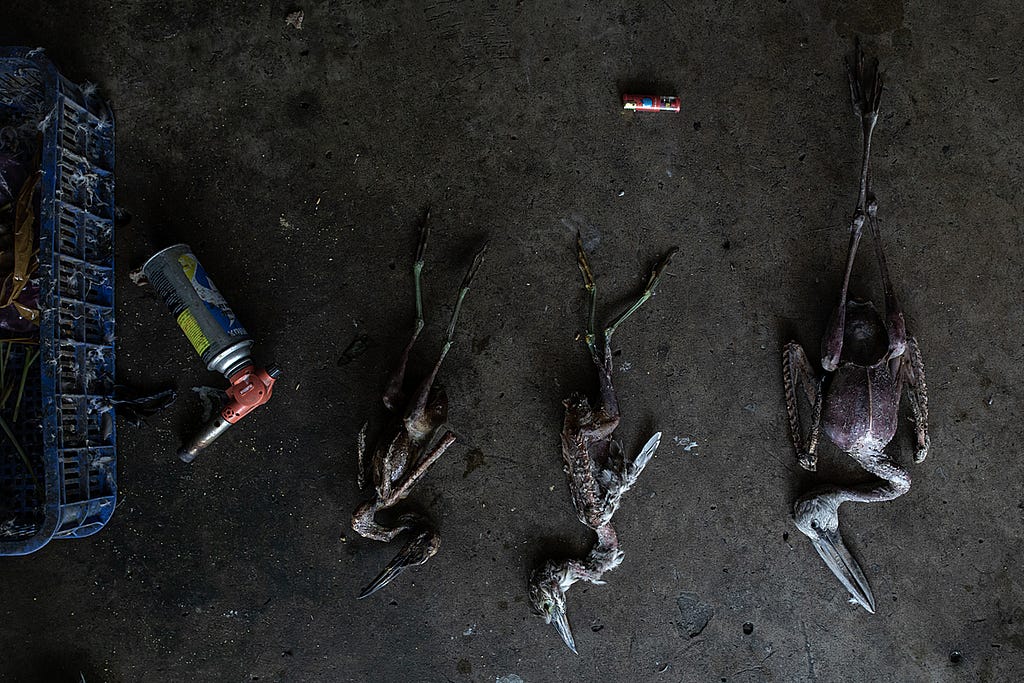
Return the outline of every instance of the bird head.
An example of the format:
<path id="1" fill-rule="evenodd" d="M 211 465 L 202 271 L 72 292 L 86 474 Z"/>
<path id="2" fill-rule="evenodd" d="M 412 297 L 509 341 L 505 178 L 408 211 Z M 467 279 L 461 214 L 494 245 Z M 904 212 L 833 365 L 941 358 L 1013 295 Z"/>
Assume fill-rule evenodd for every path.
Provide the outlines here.
<path id="1" fill-rule="evenodd" d="M 869 585 L 859 565 L 845 545 L 838 529 L 838 510 L 841 500 L 832 494 L 825 493 L 805 497 L 798 501 L 794 509 L 794 520 L 799 530 L 810 539 L 815 549 L 828 567 L 847 589 L 851 596 L 851 602 L 858 604 L 871 613 L 875 613 L 875 601 Z"/>
<path id="2" fill-rule="evenodd" d="M 573 582 L 567 565 L 548 562 L 532 576 L 529 587 L 530 605 L 535 614 L 543 618 L 547 624 L 553 624 L 562 639 L 573 653 L 577 653 L 570 625 L 566 613 L 565 593 Z"/>
<path id="3" fill-rule="evenodd" d="M 384 587 L 400 574 L 408 567 L 423 564 L 436 554 L 440 545 L 440 537 L 427 520 L 417 513 L 407 513 L 400 516 L 398 520 L 399 526 L 408 529 L 412 529 L 414 533 L 405 546 L 367 587 L 363 589 L 357 599 L 363 599 Z"/>

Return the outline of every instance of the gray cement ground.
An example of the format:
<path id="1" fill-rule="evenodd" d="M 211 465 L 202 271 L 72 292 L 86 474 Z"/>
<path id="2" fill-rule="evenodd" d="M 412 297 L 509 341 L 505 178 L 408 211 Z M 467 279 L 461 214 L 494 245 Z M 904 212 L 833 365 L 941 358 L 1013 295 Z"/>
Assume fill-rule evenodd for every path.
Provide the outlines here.
<path id="1" fill-rule="evenodd" d="M 203 681 L 1007 681 L 1021 678 L 1024 643 L 1020 403 L 1022 382 L 1021 11 L 1017 2 L 924 3 L 729 2 L 712 9 L 675 3 L 416 2 L 268 2 L 221 8 L 209 2 L 8 2 L 0 10 L 2 42 L 44 46 L 69 76 L 97 81 L 118 111 L 118 200 L 136 219 L 118 235 L 119 379 L 142 387 L 178 386 L 183 400 L 143 429 L 120 425 L 120 507 L 108 528 L 90 540 L 54 542 L 34 556 L 1 561 L 3 681 Z M 788 517 L 792 499 L 816 481 L 860 477 L 829 449 L 817 477 L 799 472 L 787 441 L 779 366 L 780 346 L 792 336 L 814 350 L 837 291 L 857 173 L 859 141 L 841 64 L 859 33 L 889 74 L 874 173 L 891 266 L 929 370 L 933 450 L 908 495 L 888 504 L 845 508 L 844 527 L 880 602 L 876 616 L 855 608 Z M 573 338 L 583 323 L 584 301 L 571 249 L 577 226 L 597 245 L 592 256 L 608 314 L 636 290 L 647 267 L 672 243 L 682 249 L 657 298 L 618 335 L 624 444 L 635 448 L 656 427 L 667 435 L 659 453 L 616 517 L 626 560 L 602 588 L 579 585 L 568 595 L 580 656 L 571 655 L 524 603 L 526 578 L 547 552 L 581 553 L 592 539 L 574 519 L 557 444 L 564 395 L 594 386 L 587 358 Z M 364 602 L 353 597 L 397 549 L 355 537 L 347 521 L 356 503 L 354 434 L 367 417 L 380 422 L 379 391 L 412 323 L 410 266 L 418 217 L 429 204 L 436 219 L 425 279 L 428 327 L 416 357 L 422 365 L 435 355 L 457 283 L 476 245 L 489 237 L 492 249 L 443 375 L 460 441 L 433 469 L 414 498 L 441 522 L 444 544 L 437 557 Z M 200 416 L 190 386 L 212 383 L 152 291 L 132 287 L 126 275 L 156 246 L 189 241 L 258 341 L 258 352 L 285 369 L 272 402 L 189 467 L 173 451 Z M 680 94 L 682 114 L 628 115 L 618 109 L 625 89 Z M 360 333 L 370 339 L 369 351 L 345 366 L 337 360 Z M 905 431 L 892 451 L 908 463 L 911 443 Z M 306 12 L 301 32 L 284 25 L 288 11 Z"/>

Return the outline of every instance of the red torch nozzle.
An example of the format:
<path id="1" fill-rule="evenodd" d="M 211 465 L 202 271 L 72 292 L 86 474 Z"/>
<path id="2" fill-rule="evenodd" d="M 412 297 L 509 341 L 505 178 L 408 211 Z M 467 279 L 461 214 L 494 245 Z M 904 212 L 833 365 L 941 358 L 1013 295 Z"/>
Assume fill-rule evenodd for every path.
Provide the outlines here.
<path id="1" fill-rule="evenodd" d="M 229 428 L 255 409 L 270 400 L 273 386 L 280 373 L 279 367 L 272 365 L 264 369 L 257 369 L 250 364 L 229 377 L 230 386 L 226 391 L 228 398 L 228 403 L 220 412 L 190 443 L 179 450 L 179 457 L 185 462 L 192 462 L 199 452 L 208 446 Z"/>

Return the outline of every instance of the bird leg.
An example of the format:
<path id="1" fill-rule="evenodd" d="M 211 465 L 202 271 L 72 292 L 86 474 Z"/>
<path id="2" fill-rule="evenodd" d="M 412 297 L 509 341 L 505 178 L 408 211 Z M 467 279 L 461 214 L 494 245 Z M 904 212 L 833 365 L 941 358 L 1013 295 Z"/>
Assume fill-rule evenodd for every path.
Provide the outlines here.
<path id="1" fill-rule="evenodd" d="M 886 326 L 889 338 L 889 358 L 895 358 L 903 354 L 906 348 L 906 328 L 903 314 L 894 292 L 884 253 L 877 217 L 877 202 L 871 189 L 869 166 L 871 139 L 877 120 L 882 88 L 882 77 L 878 70 L 877 59 L 870 68 L 865 68 L 863 53 L 858 43 L 853 64 L 848 64 L 848 68 L 854 112 L 861 118 L 864 142 L 862 168 L 857 210 L 865 215 L 871 231 L 884 288 L 886 315 Z"/>
<path id="2" fill-rule="evenodd" d="M 384 392 L 383 399 L 386 408 L 390 411 L 397 412 L 403 404 L 403 387 L 408 360 L 412 349 L 425 324 L 423 312 L 421 278 L 425 257 L 425 253 L 429 232 L 430 212 L 429 208 L 421 226 L 420 235 L 416 256 L 413 267 L 416 316 L 413 333 L 402 354 L 398 365 L 392 374 Z"/>
<path id="3" fill-rule="evenodd" d="M 617 399 L 612 380 L 612 365 L 611 348 L 606 336 L 604 343 L 604 356 L 598 352 L 596 329 L 596 309 L 597 285 L 579 232 L 576 239 L 577 252 L 577 263 L 583 279 L 584 287 L 589 295 L 589 311 L 587 321 L 587 328 L 584 339 L 593 361 L 598 371 L 601 402 L 599 409 L 595 411 L 589 427 L 580 427 L 580 434 L 584 439 L 593 441 L 610 438 L 619 423 L 619 412 Z"/>
<path id="4" fill-rule="evenodd" d="M 857 207 L 865 213 L 870 188 L 869 177 L 869 165 L 871 138 L 877 121 L 883 84 L 883 80 L 878 68 L 877 58 L 866 68 L 863 51 L 858 41 L 855 49 L 854 60 L 847 62 L 848 77 L 851 93 L 852 107 L 855 115 L 861 119 L 863 139 L 862 164 Z"/>
<path id="5" fill-rule="evenodd" d="M 817 458 L 816 451 L 820 426 L 823 401 L 823 393 L 821 385 L 821 379 L 817 377 L 802 347 L 794 341 L 785 346 L 783 354 L 783 375 L 784 387 L 791 439 L 801 467 L 809 471 L 815 471 Z M 811 425 L 808 441 L 805 448 L 799 412 L 799 399 L 796 386 L 801 385 L 808 401 L 813 408 Z"/>
<path id="6" fill-rule="evenodd" d="M 599 368 L 601 396 L 605 409 L 609 414 L 619 415 L 617 396 L 612 385 L 612 337 L 617 328 L 639 309 L 645 303 L 655 295 L 657 286 L 664 275 L 674 255 L 679 250 L 673 246 L 655 267 L 650 274 L 644 290 L 636 301 L 604 330 L 604 359 L 603 366 Z"/>
<path id="7" fill-rule="evenodd" d="M 930 445 L 930 439 L 928 433 L 928 408 L 927 393 L 923 361 L 920 350 L 915 338 L 910 336 L 908 340 L 909 353 L 901 357 L 901 371 L 905 382 L 915 424 L 916 440 L 916 450 L 914 459 L 917 464 L 923 462 L 927 456 Z"/>
<path id="8" fill-rule="evenodd" d="M 589 310 L 587 328 L 584 340 L 596 365 L 601 366 L 602 362 L 597 350 L 596 331 L 596 310 L 597 286 L 583 245 L 581 236 L 578 231 L 576 240 L 577 252 L 577 263 L 583 277 L 584 287 L 589 295 Z"/>
<path id="9" fill-rule="evenodd" d="M 846 266 L 838 303 L 832 314 L 826 333 L 822 340 L 821 357 L 822 368 L 827 372 L 832 372 L 838 367 L 841 356 L 844 336 L 846 305 L 851 274 L 853 265 L 860 240 L 865 218 L 858 207 L 851 225 L 851 233 Z"/>
<path id="10" fill-rule="evenodd" d="M 863 53 L 858 43 L 853 63 L 847 63 L 853 111 L 862 121 L 862 166 L 860 175 L 857 205 L 851 223 L 851 233 L 846 266 L 838 304 L 834 311 L 822 343 L 822 367 L 827 372 L 833 372 L 838 366 L 841 356 L 845 324 L 846 305 L 852 268 L 868 211 L 868 201 L 870 189 L 870 154 L 873 131 L 877 120 L 882 88 L 882 79 L 877 67 L 877 61 L 871 69 L 865 69 Z"/>
<path id="11" fill-rule="evenodd" d="M 585 339 L 599 373 L 600 394 L 604 413 L 611 419 L 619 417 L 617 398 L 612 382 L 613 362 L 611 340 L 616 329 L 655 295 L 657 286 L 678 249 L 673 246 L 651 272 L 644 290 L 635 302 L 604 330 L 604 342 L 603 357 L 597 351 L 595 324 L 595 314 L 597 286 L 584 249 L 581 238 L 578 233 L 577 238 L 577 261 L 584 280 L 584 286 L 590 294 L 590 310 L 588 318 L 588 329 Z"/>
<path id="12" fill-rule="evenodd" d="M 871 230 L 876 254 L 883 283 L 885 302 L 885 323 L 889 341 L 889 359 L 895 359 L 901 356 L 905 352 L 907 344 L 907 332 L 903 313 L 895 294 L 884 253 L 877 217 L 877 202 L 871 196 L 868 206 L 868 223 Z"/>
<path id="13" fill-rule="evenodd" d="M 643 305 L 647 301 L 655 295 L 657 286 L 664 274 L 678 248 L 672 247 L 651 272 L 644 290 L 636 301 L 611 324 L 605 329 L 604 334 L 606 342 L 606 355 L 610 350 L 611 338 L 616 329 Z M 606 357 L 606 362 L 610 363 L 610 357 Z"/>
<path id="14" fill-rule="evenodd" d="M 440 354 L 431 371 L 421 384 L 411 403 L 409 410 L 404 418 L 404 424 L 409 433 L 414 436 L 426 434 L 430 432 L 429 418 L 426 414 L 431 389 L 442 364 L 453 343 L 454 333 L 460 311 L 471 284 L 483 261 L 487 248 L 486 243 L 476 254 L 470 267 L 464 277 L 457 296 L 456 303 L 449 322 L 444 343 Z"/>

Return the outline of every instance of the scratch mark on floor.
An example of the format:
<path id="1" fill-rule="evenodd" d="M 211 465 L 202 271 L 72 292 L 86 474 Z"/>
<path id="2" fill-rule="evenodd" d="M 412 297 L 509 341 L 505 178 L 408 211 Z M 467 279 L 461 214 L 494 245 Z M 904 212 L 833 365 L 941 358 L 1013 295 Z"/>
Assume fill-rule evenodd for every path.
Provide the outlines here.
<path id="1" fill-rule="evenodd" d="M 805 651 L 807 659 L 809 680 L 816 683 L 817 679 L 814 669 L 814 659 L 807 633 L 805 621 L 801 620 L 801 627 L 805 643 Z"/>

